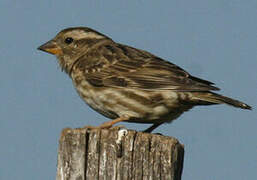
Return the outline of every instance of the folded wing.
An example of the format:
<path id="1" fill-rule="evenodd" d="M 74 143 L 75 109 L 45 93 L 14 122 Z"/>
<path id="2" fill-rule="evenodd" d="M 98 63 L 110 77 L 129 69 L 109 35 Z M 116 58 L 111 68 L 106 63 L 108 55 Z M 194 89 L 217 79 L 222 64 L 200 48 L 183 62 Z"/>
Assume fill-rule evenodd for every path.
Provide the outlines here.
<path id="1" fill-rule="evenodd" d="M 101 86 L 123 88 L 135 88 L 147 90 L 164 90 L 187 91 L 203 91 L 218 90 L 220 89 L 212 85 L 214 83 L 192 76 L 181 68 L 173 64 L 151 54 L 145 51 L 136 49 L 128 46 L 118 44 L 113 42 L 112 44 L 100 46 L 97 51 L 88 52 L 85 56 L 81 57 L 78 62 L 78 66 L 83 67 L 86 79 L 93 85 L 97 86 Z M 98 56 L 94 56 L 96 52 L 99 52 Z"/>

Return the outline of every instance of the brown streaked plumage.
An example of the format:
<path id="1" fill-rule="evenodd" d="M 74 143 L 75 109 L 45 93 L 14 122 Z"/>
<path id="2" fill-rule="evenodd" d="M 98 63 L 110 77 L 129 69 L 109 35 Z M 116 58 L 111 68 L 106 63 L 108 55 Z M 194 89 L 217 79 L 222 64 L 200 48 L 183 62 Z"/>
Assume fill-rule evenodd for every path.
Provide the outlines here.
<path id="1" fill-rule="evenodd" d="M 101 128 L 108 128 L 118 122 L 122 121 L 154 124 L 145 131 L 150 132 L 164 122 L 170 122 L 178 117 L 184 112 L 197 105 L 227 104 L 244 109 L 251 109 L 250 106 L 244 103 L 212 92 L 220 89 L 211 82 L 192 76 L 187 72 L 176 65 L 162 59 L 148 52 L 124 45 L 115 42 L 110 38 L 92 29 L 85 27 L 75 27 L 66 29 L 57 34 L 55 38 L 42 45 L 37 49 L 56 55 L 61 68 L 72 78 L 75 87 L 80 96 L 87 104 L 98 112 L 109 118 L 114 119 L 99 126 Z"/>

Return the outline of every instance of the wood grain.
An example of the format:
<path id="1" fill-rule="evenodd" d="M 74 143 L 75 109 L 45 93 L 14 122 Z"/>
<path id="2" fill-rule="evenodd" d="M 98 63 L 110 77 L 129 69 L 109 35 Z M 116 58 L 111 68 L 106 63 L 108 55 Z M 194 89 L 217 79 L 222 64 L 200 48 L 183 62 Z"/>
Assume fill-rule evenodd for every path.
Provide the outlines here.
<path id="1" fill-rule="evenodd" d="M 63 129 L 59 143 L 58 160 L 57 175 L 56 180 L 142 180 L 140 179 L 147 180 L 149 179 L 154 180 L 181 180 L 183 165 L 184 147 L 179 143 L 177 139 L 160 135 L 133 131 L 133 130 L 122 129 L 100 130 L 76 129 Z"/>

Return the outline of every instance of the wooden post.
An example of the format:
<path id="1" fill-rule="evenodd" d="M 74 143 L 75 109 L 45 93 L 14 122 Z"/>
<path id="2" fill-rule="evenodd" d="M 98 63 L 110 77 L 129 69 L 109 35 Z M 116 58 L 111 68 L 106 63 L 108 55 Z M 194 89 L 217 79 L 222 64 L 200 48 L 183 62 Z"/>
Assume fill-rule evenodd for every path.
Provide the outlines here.
<path id="1" fill-rule="evenodd" d="M 59 144 L 58 160 L 57 175 L 56 180 L 136 180 L 147 179 L 156 180 L 180 180 L 182 174 L 184 150 L 183 146 L 175 138 L 154 134 L 152 134 L 123 129 L 109 130 L 66 129 L 64 129 L 61 136 Z"/>

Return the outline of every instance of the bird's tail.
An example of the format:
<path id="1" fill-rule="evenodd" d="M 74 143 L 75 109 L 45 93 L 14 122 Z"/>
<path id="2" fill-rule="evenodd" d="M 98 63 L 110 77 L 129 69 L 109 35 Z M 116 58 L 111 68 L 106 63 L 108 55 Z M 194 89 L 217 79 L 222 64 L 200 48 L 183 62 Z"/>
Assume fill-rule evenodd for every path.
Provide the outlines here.
<path id="1" fill-rule="evenodd" d="M 197 102 L 198 105 L 203 105 L 220 104 L 227 104 L 238 108 L 247 109 L 251 110 L 252 108 L 251 106 L 247 105 L 247 104 L 231 98 L 224 96 L 221 95 L 216 93 L 210 92 L 195 92 L 197 93 L 193 93 L 193 95 L 192 99 Z"/>

